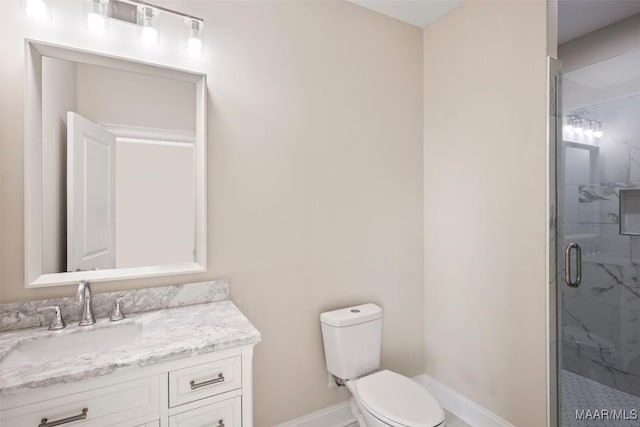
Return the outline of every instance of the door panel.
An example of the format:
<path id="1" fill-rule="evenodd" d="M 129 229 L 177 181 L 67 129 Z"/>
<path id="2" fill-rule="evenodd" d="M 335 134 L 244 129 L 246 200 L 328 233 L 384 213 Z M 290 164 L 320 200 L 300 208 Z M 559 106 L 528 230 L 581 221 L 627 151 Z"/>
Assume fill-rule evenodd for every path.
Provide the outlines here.
<path id="1" fill-rule="evenodd" d="M 558 292 L 558 372 L 560 404 L 559 421 L 562 426 L 585 425 L 637 425 L 640 406 L 640 236 L 634 232 L 640 229 L 640 218 L 638 204 L 621 202 L 622 195 L 634 197 L 634 193 L 640 196 L 640 68 L 630 65 L 640 63 L 640 50 L 563 73 L 561 99 L 562 122 L 557 149 L 557 237 L 556 241 Z M 600 418 L 593 418 L 594 411 L 604 411 L 605 416 L 598 412 Z"/>
<path id="2" fill-rule="evenodd" d="M 67 271 L 115 268 L 115 160 L 116 140 L 115 136 L 98 125 L 75 113 L 67 112 L 68 137 L 67 150 Z"/>

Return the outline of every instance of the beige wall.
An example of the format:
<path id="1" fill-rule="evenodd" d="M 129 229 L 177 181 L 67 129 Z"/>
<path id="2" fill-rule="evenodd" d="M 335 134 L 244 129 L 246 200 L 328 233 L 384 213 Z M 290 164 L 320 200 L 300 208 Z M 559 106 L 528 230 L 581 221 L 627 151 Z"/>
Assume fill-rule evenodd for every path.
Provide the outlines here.
<path id="1" fill-rule="evenodd" d="M 135 38 L 135 29 L 114 23 L 108 36 L 90 34 L 81 26 L 83 3 L 55 2 L 54 21 L 35 24 L 18 11 L 19 2 L 2 2 L 0 9 L 0 55 L 3 59 L 0 92 L 1 253 L 0 298 L 3 302 L 73 294 L 73 287 L 24 290 L 23 191 L 23 37 L 27 36 L 128 57 L 207 72 L 209 89 L 208 274 L 95 285 L 98 291 L 228 277 L 231 281 L 231 297 L 262 332 L 264 341 L 255 348 L 255 425 L 267 427 L 347 399 L 348 393 L 327 386 L 318 317 L 321 311 L 368 300 L 382 305 L 385 311 L 383 365 L 409 376 L 424 372 L 423 340 L 422 31 L 345 2 L 183 2 L 163 4 L 206 19 L 205 56 L 195 59 L 183 51 L 183 39 L 162 33 L 158 49 L 141 49 Z M 180 20 L 175 33 L 182 35 L 185 28 Z"/>
<path id="2" fill-rule="evenodd" d="M 196 109 L 196 84 L 192 83 L 151 75 L 80 63 L 77 68 L 78 113 L 97 123 L 188 131 L 195 131 Z"/>
<path id="3" fill-rule="evenodd" d="M 545 313 L 547 280 L 545 275 L 546 151 L 546 6 L 544 2 L 467 2 L 424 31 L 424 181 L 425 203 L 425 353 L 427 373 L 518 427 L 546 425 L 546 320 Z"/>
<path id="4" fill-rule="evenodd" d="M 77 88 L 76 84 L 77 70 L 76 63 L 57 59 L 44 57 L 42 63 L 42 126 L 43 130 L 42 173 L 43 191 L 42 206 L 42 225 L 43 235 L 42 272 L 47 273 L 55 273 L 67 270 L 66 253 L 66 196 L 67 124 L 67 111 L 76 111 L 77 105 Z"/>

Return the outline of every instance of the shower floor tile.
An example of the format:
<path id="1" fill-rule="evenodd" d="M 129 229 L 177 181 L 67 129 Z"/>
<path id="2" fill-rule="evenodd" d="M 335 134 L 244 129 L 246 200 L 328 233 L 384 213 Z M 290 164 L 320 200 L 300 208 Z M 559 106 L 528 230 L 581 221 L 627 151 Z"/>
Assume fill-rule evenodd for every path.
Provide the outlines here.
<path id="1" fill-rule="evenodd" d="M 589 420 L 577 419 L 576 411 L 589 410 L 593 411 L 598 410 L 626 410 L 626 415 L 630 417 L 632 410 L 636 410 L 640 417 L 640 398 L 605 385 L 563 369 L 561 378 L 562 392 L 562 427 L 635 427 L 640 425 L 640 418 L 633 420 L 609 420 L 597 419 Z"/>

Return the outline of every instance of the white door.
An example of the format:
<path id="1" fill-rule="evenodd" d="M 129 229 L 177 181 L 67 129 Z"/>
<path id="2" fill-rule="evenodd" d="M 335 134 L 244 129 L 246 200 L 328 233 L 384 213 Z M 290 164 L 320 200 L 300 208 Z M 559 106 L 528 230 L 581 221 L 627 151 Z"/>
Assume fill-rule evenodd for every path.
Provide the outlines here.
<path id="1" fill-rule="evenodd" d="M 100 126 L 73 112 L 67 112 L 67 271 L 115 268 L 115 163 L 116 137 Z"/>

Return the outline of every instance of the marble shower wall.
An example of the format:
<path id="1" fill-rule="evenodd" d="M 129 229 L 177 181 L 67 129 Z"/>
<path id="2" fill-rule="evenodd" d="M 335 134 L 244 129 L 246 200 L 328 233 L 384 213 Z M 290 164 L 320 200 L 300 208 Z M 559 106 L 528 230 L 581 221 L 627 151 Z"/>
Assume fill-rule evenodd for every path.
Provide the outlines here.
<path id="1" fill-rule="evenodd" d="M 620 235 L 619 189 L 640 188 L 640 96 L 632 96 L 569 112 L 601 121 L 603 125 L 604 136 L 600 140 L 565 132 L 563 146 L 565 163 L 561 167 L 559 188 L 564 194 L 560 199 L 559 232 L 564 244 L 576 242 L 582 246 L 582 284 L 577 288 L 570 288 L 561 281 L 562 363 L 565 369 L 636 396 L 640 396 L 640 236 Z M 564 266 L 563 253 L 559 255 L 560 265 Z"/>

